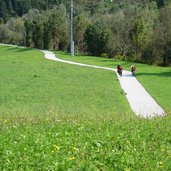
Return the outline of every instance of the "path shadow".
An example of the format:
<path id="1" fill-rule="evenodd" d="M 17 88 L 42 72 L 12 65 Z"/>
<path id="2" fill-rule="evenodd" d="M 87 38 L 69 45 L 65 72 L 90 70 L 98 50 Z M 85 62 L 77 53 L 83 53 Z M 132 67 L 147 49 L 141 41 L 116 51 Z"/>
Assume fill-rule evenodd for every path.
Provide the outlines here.
<path id="1" fill-rule="evenodd" d="M 132 76 L 131 72 L 130 74 L 125 74 L 121 77 L 134 77 L 136 76 Z"/>

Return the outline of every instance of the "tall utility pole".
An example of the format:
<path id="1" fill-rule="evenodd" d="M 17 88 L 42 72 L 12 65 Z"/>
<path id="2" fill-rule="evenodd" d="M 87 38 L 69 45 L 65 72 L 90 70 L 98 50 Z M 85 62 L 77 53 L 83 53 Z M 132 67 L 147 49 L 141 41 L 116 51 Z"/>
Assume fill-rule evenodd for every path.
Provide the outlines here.
<path id="1" fill-rule="evenodd" d="M 73 11 L 74 13 L 73 6 L 73 0 L 71 0 L 71 6 L 70 19 L 70 55 L 73 56 L 74 56 L 74 35 L 73 30 L 74 26 L 72 25 L 74 25 L 73 20 Z"/>

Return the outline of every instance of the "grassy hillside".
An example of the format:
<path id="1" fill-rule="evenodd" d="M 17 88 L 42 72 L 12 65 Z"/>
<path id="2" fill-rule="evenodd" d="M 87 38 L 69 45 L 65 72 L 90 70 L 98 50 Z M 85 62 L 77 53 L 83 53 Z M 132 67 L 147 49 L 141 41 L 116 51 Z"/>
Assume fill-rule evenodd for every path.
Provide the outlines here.
<path id="1" fill-rule="evenodd" d="M 137 79 L 139 80 L 146 89 L 156 100 L 168 113 L 171 112 L 171 67 L 162 67 L 137 63 L 134 63 L 137 69 L 136 74 Z M 119 61 L 121 60 L 103 58 L 86 56 L 76 56 L 71 58 L 69 55 L 63 52 L 55 52 L 58 57 L 63 59 L 81 62 L 84 63 L 92 64 L 102 66 L 106 66 L 112 68 L 116 68 L 117 64 L 121 63 L 124 69 L 129 70 L 132 63 L 127 61 Z"/>
<path id="2" fill-rule="evenodd" d="M 113 72 L 95 69 L 83 68 L 46 60 L 41 52 L 35 50 L 25 49 L 19 49 L 11 47 L 1 47 L 0 48 L 0 140 L 0 170 L 122 170 L 126 171 L 131 170 L 171 170 L 171 165 L 170 161 L 171 157 L 171 120 L 170 116 L 146 120 L 136 117 L 131 111 L 117 81 L 116 77 Z"/>
<path id="3" fill-rule="evenodd" d="M 85 68 L 67 65 L 51 61 L 44 59 L 43 54 L 41 52 L 28 49 L 18 49 L 14 47 L 0 47 L 1 67 L 0 66 L 1 79 L 1 100 L 0 98 L 1 109 L 7 110 L 20 110 L 30 110 L 37 113 L 41 112 L 46 113 L 46 109 L 50 110 L 51 109 L 56 110 L 65 114 L 94 114 L 121 113 L 131 113 L 131 110 L 122 91 L 115 75 L 113 72 L 107 72 L 102 70 Z"/>

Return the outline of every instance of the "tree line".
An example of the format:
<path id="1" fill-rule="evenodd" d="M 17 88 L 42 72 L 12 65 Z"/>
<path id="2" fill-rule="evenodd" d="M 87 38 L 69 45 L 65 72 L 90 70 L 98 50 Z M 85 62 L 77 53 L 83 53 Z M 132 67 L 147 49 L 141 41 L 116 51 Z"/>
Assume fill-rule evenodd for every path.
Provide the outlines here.
<path id="1" fill-rule="evenodd" d="M 119 58 L 125 60 L 138 61 L 153 64 L 162 64 L 167 65 L 171 63 L 171 4 L 170 0 L 100 0 L 75 0 L 74 7 L 74 33 L 75 49 L 77 53 L 102 56 Z M 70 3 L 66 0 L 12 0 L 0 0 L 0 42 L 21 45 L 43 49 L 60 50 L 69 51 L 70 43 L 70 32 L 69 27 L 70 9 Z"/>

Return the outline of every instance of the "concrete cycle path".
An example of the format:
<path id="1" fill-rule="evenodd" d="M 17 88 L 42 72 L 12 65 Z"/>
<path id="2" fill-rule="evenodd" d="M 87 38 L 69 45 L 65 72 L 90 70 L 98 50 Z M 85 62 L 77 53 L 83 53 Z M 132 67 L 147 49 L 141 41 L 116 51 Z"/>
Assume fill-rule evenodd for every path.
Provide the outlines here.
<path id="1" fill-rule="evenodd" d="M 164 116 L 165 114 L 164 110 L 159 106 L 159 105 L 151 96 L 143 87 L 136 78 L 131 75 L 131 72 L 123 70 L 123 76 L 121 77 L 117 74 L 118 79 L 122 88 L 126 95 L 126 97 L 134 113 L 139 116 L 146 118 L 150 118 L 156 116 Z M 70 64 L 82 66 L 87 67 L 102 69 L 108 70 L 112 71 L 117 72 L 116 69 L 105 67 L 98 66 L 86 64 L 64 60 L 57 58 L 54 53 L 46 50 L 40 50 L 45 54 L 45 58 L 56 61 Z"/>
<path id="2" fill-rule="evenodd" d="M 150 118 L 156 116 L 163 116 L 167 114 L 164 111 L 143 87 L 136 78 L 131 75 L 131 72 L 123 70 L 123 76 L 121 77 L 117 74 L 118 79 L 122 88 L 126 95 L 126 97 L 134 113 L 139 116 L 146 118 Z M 56 61 L 70 64 L 82 66 L 87 67 L 103 69 L 112 71 L 117 72 L 116 69 L 105 67 L 98 66 L 85 64 L 70 61 L 62 60 L 56 57 L 54 53 L 50 51 L 46 50 L 39 50 L 44 53 L 45 57 L 45 58 Z M 0 43 L 0 45 L 10 46 L 20 48 L 27 48 L 25 47 L 18 46 L 16 45 L 4 44 Z"/>

